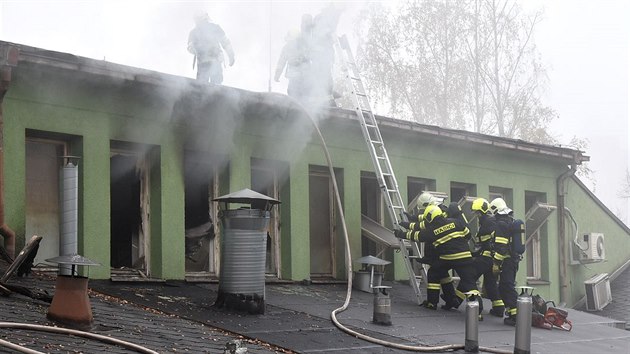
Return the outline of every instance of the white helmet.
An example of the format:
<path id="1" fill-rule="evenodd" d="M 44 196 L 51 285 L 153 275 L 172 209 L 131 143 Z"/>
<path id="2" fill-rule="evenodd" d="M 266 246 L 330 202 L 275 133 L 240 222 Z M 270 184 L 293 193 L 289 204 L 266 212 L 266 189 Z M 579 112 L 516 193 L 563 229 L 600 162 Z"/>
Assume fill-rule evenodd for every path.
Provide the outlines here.
<path id="1" fill-rule="evenodd" d="M 437 204 L 437 199 L 431 194 L 427 192 L 424 192 L 418 197 L 417 202 L 417 207 L 420 209 L 427 207 L 428 205 Z"/>
<path id="2" fill-rule="evenodd" d="M 199 11 L 194 14 L 193 18 L 196 24 L 197 23 L 201 23 L 205 22 L 210 21 L 210 19 L 208 13 L 204 11 Z"/>
<path id="3" fill-rule="evenodd" d="M 501 198 L 496 198 L 490 202 L 490 210 L 495 214 L 499 214 L 506 215 L 512 212 L 512 211 L 507 205 L 505 201 Z"/>

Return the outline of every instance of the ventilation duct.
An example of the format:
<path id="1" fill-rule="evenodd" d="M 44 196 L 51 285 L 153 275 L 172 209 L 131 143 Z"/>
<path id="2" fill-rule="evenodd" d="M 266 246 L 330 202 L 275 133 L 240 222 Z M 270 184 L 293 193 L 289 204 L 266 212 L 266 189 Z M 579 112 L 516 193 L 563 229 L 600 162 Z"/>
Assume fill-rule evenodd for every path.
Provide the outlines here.
<path id="1" fill-rule="evenodd" d="M 61 168 L 60 176 L 61 184 L 61 212 L 59 250 L 59 256 L 65 256 L 74 255 L 78 253 L 78 169 L 78 157 L 72 156 L 63 156 L 65 166 Z M 59 264 L 59 274 L 64 275 L 72 275 L 72 268 L 66 264 Z"/>

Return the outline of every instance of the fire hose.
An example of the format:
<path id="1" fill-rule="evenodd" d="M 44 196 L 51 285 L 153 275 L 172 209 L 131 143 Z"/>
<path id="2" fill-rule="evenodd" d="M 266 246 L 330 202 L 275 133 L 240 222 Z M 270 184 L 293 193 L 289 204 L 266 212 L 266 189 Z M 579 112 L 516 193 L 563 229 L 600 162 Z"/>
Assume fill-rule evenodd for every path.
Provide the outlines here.
<path id="1" fill-rule="evenodd" d="M 345 326 L 337 320 L 337 315 L 347 309 L 350 302 L 352 290 L 352 260 L 346 223 L 338 187 L 331 158 L 324 138 L 315 120 L 311 114 L 307 114 L 311 120 L 321 142 L 331 177 L 336 204 L 339 211 L 344 239 L 344 247 L 346 255 L 347 285 L 346 297 L 343 305 L 331 312 L 331 320 L 339 329 L 357 338 L 365 340 L 369 342 L 398 349 L 421 352 L 440 352 L 460 350 L 465 349 L 465 345 L 461 344 L 453 344 L 437 346 L 414 346 L 391 342 L 372 337 L 349 328 Z M 495 348 L 479 347 L 479 351 L 492 353 L 505 354 L 512 354 L 512 351 L 501 350 Z"/>
<path id="2" fill-rule="evenodd" d="M 120 346 L 142 353 L 151 354 L 159 354 L 157 352 L 133 343 L 128 342 L 114 338 L 93 333 L 70 329 L 65 328 L 31 324 L 8 322 L 0 322 L 0 328 L 7 328 L 33 330 L 55 333 L 72 335 L 86 338 Z M 0 340 L 0 345 L 25 353 L 36 354 L 44 354 L 41 352 L 26 348 L 16 344 L 2 340 Z"/>

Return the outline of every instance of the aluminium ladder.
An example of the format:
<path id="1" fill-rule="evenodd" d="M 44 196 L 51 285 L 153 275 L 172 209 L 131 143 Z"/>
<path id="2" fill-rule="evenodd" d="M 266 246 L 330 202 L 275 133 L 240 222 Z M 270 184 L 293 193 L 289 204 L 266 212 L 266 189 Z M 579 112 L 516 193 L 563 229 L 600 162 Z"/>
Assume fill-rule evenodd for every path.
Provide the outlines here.
<path id="1" fill-rule="evenodd" d="M 341 58 L 342 69 L 350 86 L 356 113 L 374 165 L 378 183 L 385 201 L 389 216 L 394 227 L 398 227 L 400 221 L 408 221 L 405 214 L 406 208 L 401 196 L 397 182 L 375 117 L 371 108 L 368 97 L 346 36 L 337 37 L 335 43 Z M 414 290 L 419 305 L 422 301 L 420 286 L 420 279 L 426 280 L 426 272 L 424 266 L 420 267 L 421 275 L 416 274 L 411 260 L 420 258 L 421 254 L 417 243 L 409 240 L 398 239 L 400 248 L 409 277 L 410 284 Z"/>

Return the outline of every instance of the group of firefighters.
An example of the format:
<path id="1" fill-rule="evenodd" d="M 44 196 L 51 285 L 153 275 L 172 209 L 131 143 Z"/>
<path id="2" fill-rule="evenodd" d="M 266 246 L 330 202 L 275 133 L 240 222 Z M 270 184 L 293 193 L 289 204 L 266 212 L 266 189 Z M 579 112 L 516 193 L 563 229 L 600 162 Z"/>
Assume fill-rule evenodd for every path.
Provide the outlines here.
<path id="1" fill-rule="evenodd" d="M 473 201 L 471 209 L 477 216 L 479 224 L 477 234 L 473 236 L 468 228 L 468 221 L 458 204 L 453 202 L 446 206 L 429 192 L 423 192 L 418 199 L 418 213 L 414 215 L 407 214 L 408 221 L 399 222 L 404 229 L 395 230 L 395 237 L 424 243 L 424 255 L 421 262 L 429 266 L 427 274 L 427 298 L 422 305 L 428 309 L 436 310 L 440 297 L 445 301 L 441 308 L 448 310 L 457 309 L 466 298 L 478 299 L 480 306 L 479 318 L 482 319 L 483 303 L 477 284 L 478 279 L 483 276 L 484 295 L 492 301 L 491 315 L 504 318 L 504 324 L 514 326 L 516 322 L 517 304 L 517 293 L 515 289 L 515 279 L 519 263 L 525 250 L 525 227 L 523 221 L 513 217 L 513 212 L 502 198 L 496 198 L 490 202 L 480 197 Z M 460 279 L 456 290 L 450 274 L 454 270 Z M 469 246 L 472 238 L 475 247 Z"/>
<path id="2" fill-rule="evenodd" d="M 473 238 L 468 227 L 468 221 L 456 202 L 446 206 L 426 191 L 418 198 L 418 215 L 408 215 L 408 220 L 399 224 L 406 230 L 395 230 L 396 237 L 424 243 L 424 255 L 422 262 L 429 266 L 427 277 L 427 298 L 422 306 L 436 310 L 440 297 L 444 300 L 443 309 L 458 308 L 467 296 L 481 297 L 477 287 L 477 280 L 483 276 L 483 286 L 486 295 L 492 302 L 491 316 L 504 317 L 504 324 L 515 325 L 517 294 L 515 288 L 515 280 L 519 262 L 525 249 L 524 243 L 524 222 L 513 218 L 513 212 L 500 197 L 489 202 L 481 197 L 473 201 L 471 208 L 477 215 L 479 222 L 478 232 Z M 340 11 L 332 5 L 314 17 L 306 13 L 302 18 L 301 31 L 288 34 L 273 77 L 277 82 L 284 71 L 289 81 L 288 94 L 303 103 L 314 97 L 327 97 L 334 103 L 332 68 L 334 61 L 333 35 L 339 20 Z M 203 13 L 195 18 L 196 26 L 189 34 L 188 50 L 195 55 L 198 80 L 218 84 L 222 83 L 223 50 L 227 53 L 230 67 L 234 62 L 234 50 L 221 27 L 211 22 L 207 14 Z M 461 279 L 456 290 L 450 274 L 454 270 Z M 475 246 L 472 252 L 469 241 L 472 237 Z M 483 302 L 479 300 L 481 316 Z"/>
<path id="3" fill-rule="evenodd" d="M 327 104 L 336 106 L 334 99 L 339 96 L 333 91 L 334 35 L 341 13 L 340 8 L 331 4 L 315 16 L 304 14 L 301 19 L 301 30 L 290 30 L 285 37 L 286 42 L 279 57 L 275 71 L 274 80 L 278 83 L 283 72 L 288 81 L 287 94 L 303 104 Z M 196 26 L 190 31 L 188 39 L 188 51 L 194 55 L 193 67 L 197 67 L 197 80 L 217 84 L 221 84 L 223 80 L 223 70 L 225 53 L 228 58 L 228 65 L 233 66 L 235 59 L 234 50 L 223 29 L 211 20 L 206 12 L 197 14 L 194 18 Z"/>

